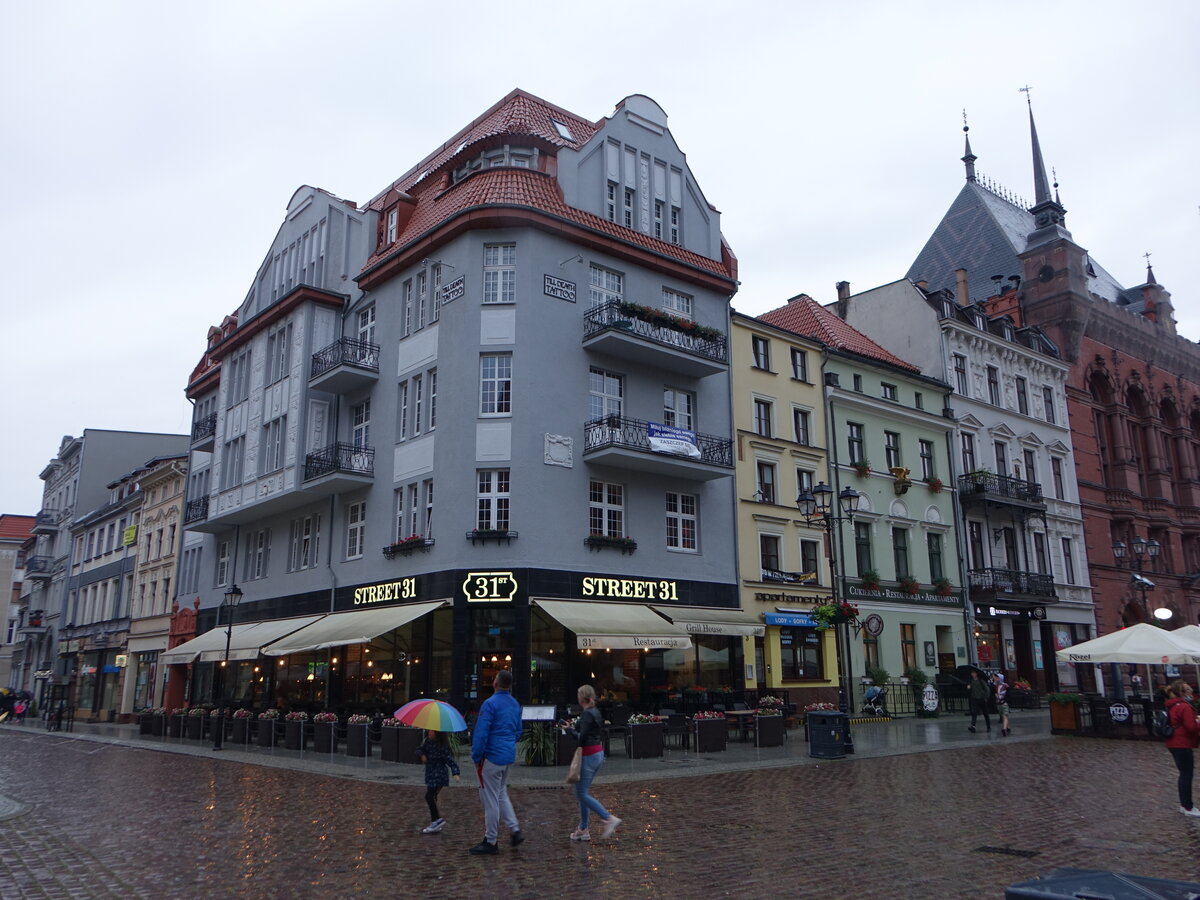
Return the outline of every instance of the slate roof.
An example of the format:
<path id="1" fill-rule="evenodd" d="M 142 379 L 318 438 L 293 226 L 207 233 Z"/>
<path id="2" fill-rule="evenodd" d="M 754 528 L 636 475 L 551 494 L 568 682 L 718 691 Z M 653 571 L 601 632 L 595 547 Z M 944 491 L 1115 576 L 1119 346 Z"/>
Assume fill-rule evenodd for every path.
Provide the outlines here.
<path id="1" fill-rule="evenodd" d="M 761 321 L 781 329 L 818 340 L 836 350 L 850 353 L 894 366 L 908 372 L 920 374 L 920 369 L 894 355 L 808 296 L 801 294 L 783 306 L 756 317 Z"/>
<path id="2" fill-rule="evenodd" d="M 982 301 L 997 292 L 990 276 L 1022 274 L 1023 268 L 1016 256 L 1025 250 L 1028 236 L 1036 227 L 1031 213 L 992 192 L 977 182 L 967 182 L 908 271 L 907 277 L 914 281 L 927 280 L 931 289 L 953 288 L 955 284 L 955 269 L 967 268 L 971 299 Z M 1089 257 L 1088 287 L 1092 293 L 1111 302 L 1118 302 L 1125 289 L 1106 271 Z"/>

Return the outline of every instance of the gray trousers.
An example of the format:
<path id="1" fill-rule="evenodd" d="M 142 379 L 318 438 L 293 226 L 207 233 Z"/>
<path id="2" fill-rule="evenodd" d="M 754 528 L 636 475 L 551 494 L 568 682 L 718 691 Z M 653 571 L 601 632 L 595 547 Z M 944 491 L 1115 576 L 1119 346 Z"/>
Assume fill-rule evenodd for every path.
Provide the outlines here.
<path id="1" fill-rule="evenodd" d="M 519 824 L 507 792 L 507 783 L 510 766 L 499 766 L 485 759 L 482 769 L 480 794 L 483 807 L 485 823 L 485 840 L 493 844 L 497 842 L 499 822 L 502 818 L 506 826 L 513 832 L 519 830 Z"/>

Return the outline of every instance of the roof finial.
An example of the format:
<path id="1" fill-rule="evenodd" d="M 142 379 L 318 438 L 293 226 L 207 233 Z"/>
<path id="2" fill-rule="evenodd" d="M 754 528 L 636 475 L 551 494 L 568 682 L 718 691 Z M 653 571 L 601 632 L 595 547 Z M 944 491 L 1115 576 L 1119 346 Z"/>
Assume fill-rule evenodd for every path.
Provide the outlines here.
<path id="1" fill-rule="evenodd" d="M 1156 282 L 1150 262 L 1151 253 L 1148 250 L 1144 255 L 1144 257 L 1147 261 L 1147 269 L 1146 284 L 1150 285 L 1152 284 L 1156 284 Z"/>
<path id="2" fill-rule="evenodd" d="M 1057 180 L 1056 168 L 1052 166 L 1052 171 L 1053 185 L 1055 196 L 1055 202 L 1061 204 L 1058 188 L 1059 188 L 1059 184 Z"/>
<path id="3" fill-rule="evenodd" d="M 963 119 L 964 123 L 963 130 L 965 137 L 965 154 L 962 158 L 966 168 L 966 182 L 973 183 L 977 181 L 974 163 L 977 158 L 972 152 L 969 140 L 969 126 L 967 123 L 967 114 L 965 108 L 963 110 Z"/>

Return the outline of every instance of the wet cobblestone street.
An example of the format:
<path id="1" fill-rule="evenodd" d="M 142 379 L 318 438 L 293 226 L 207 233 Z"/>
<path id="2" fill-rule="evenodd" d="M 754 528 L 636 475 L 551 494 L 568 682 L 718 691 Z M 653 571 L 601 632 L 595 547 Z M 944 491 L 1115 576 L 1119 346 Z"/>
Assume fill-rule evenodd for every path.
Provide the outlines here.
<path id="1" fill-rule="evenodd" d="M 477 791 L 453 786 L 442 794 L 445 832 L 424 837 L 423 787 L 383 784 L 198 756 L 185 756 L 9 728 L 0 730 L 0 898 L 64 898 L 551 897 L 567 894 L 600 898 L 749 897 L 1001 898 L 1007 885 L 1065 866 L 1114 870 L 1166 878 L 1200 880 L 1200 823 L 1179 814 L 1174 801 L 1174 770 L 1168 754 L 1156 743 L 1063 738 L 987 743 L 929 752 L 670 779 L 614 782 L 601 775 L 593 792 L 625 821 L 612 840 L 575 844 L 566 839 L 575 822 L 574 794 L 563 784 L 520 785 L 510 791 L 527 840 L 518 850 L 503 840 L 498 856 L 477 858 L 465 852 L 483 833 Z"/>

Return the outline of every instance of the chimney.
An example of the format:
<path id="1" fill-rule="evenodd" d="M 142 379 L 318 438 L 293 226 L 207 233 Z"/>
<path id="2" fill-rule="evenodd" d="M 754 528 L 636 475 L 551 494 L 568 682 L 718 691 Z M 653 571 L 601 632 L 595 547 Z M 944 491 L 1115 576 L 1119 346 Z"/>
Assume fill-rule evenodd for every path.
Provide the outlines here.
<path id="1" fill-rule="evenodd" d="M 839 281 L 836 285 L 837 297 L 839 301 L 845 301 L 850 299 L 850 284 L 846 281 Z"/>
<path id="2" fill-rule="evenodd" d="M 967 270 L 963 268 L 955 269 L 957 303 L 964 308 L 970 305 L 970 296 L 968 283 Z"/>

